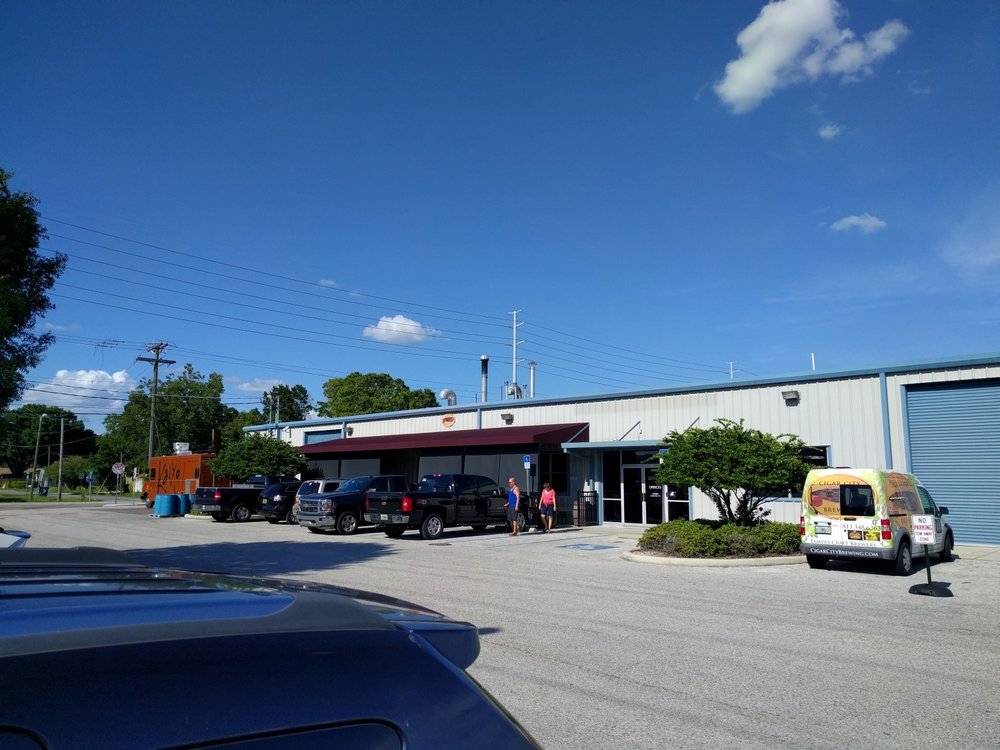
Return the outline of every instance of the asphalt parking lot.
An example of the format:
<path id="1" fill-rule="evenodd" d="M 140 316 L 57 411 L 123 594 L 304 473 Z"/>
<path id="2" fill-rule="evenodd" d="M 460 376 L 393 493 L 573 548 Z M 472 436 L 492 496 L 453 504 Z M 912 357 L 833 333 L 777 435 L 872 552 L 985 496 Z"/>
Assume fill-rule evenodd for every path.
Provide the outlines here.
<path id="1" fill-rule="evenodd" d="M 1000 746 L 1000 653 L 995 640 L 1000 614 L 1000 564 L 963 558 L 932 568 L 933 578 L 949 585 L 953 598 L 933 598 L 908 594 L 909 586 L 927 580 L 923 567 L 906 580 L 863 565 L 816 571 L 804 565 L 718 568 L 636 564 L 622 558 L 634 545 L 634 537 L 613 529 L 573 529 L 547 535 L 532 531 L 514 538 L 496 532 L 448 531 L 441 540 L 428 543 L 412 532 L 397 541 L 369 528 L 352 537 L 314 535 L 301 528 L 255 521 L 240 525 L 193 518 L 152 518 L 143 506 L 0 505 L 0 525 L 32 532 L 31 546 L 99 545 L 122 549 L 148 564 L 315 580 L 377 591 L 411 600 L 479 626 L 483 653 L 470 670 L 547 748 L 749 748 L 934 747 L 977 748 Z"/>

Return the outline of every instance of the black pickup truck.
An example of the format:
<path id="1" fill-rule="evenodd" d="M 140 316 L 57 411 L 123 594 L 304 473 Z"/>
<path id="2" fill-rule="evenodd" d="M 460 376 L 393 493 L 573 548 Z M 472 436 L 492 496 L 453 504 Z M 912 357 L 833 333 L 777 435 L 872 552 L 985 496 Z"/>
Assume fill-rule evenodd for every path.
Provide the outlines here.
<path id="1" fill-rule="evenodd" d="M 192 507 L 200 512 L 210 514 L 214 521 L 225 521 L 229 519 L 238 522 L 244 522 L 250 519 L 258 510 L 261 492 L 272 484 L 295 481 L 293 477 L 265 475 L 255 475 L 242 484 L 231 487 L 198 487 Z"/>
<path id="2" fill-rule="evenodd" d="M 492 525 L 506 525 L 507 490 L 499 486 L 497 482 L 485 476 L 462 474 L 429 474 L 422 477 L 416 490 L 405 493 L 400 497 L 384 497 L 378 493 L 369 493 L 365 515 L 367 522 L 380 524 L 388 537 L 398 538 L 408 529 L 419 529 L 422 537 L 427 540 L 438 539 L 446 527 L 467 526 L 480 530 Z M 526 531 L 532 516 L 532 502 L 524 492 L 519 513 L 519 526 Z"/>
<path id="3" fill-rule="evenodd" d="M 411 486 L 404 475 L 377 475 L 355 477 L 341 483 L 334 492 L 299 495 L 298 523 L 313 533 L 323 533 L 329 530 L 344 535 L 354 534 L 365 521 L 363 517 L 366 501 L 370 494 L 376 493 L 382 498 L 398 500 Z"/>

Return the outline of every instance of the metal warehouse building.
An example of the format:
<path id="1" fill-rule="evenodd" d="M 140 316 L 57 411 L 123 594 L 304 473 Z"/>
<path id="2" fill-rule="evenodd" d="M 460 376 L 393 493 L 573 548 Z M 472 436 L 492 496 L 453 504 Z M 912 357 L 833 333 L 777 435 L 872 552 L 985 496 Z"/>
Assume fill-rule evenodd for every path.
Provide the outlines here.
<path id="1" fill-rule="evenodd" d="M 813 449 L 818 461 L 834 466 L 877 467 L 913 472 L 921 479 L 939 504 L 950 507 L 949 519 L 959 543 L 1000 544 L 1000 498 L 994 484 L 1000 476 L 1000 354 L 959 360 L 923 362 L 855 370 L 571 398 L 507 400 L 402 412 L 257 426 L 248 430 L 276 432 L 302 450 L 314 467 L 331 476 L 402 472 L 414 480 L 428 472 L 477 473 L 501 479 L 514 475 L 533 493 L 547 480 L 558 492 L 561 523 L 655 524 L 676 518 L 717 517 L 707 498 L 693 488 L 657 486 L 650 463 L 662 439 L 673 430 L 712 426 L 717 418 L 744 420 L 745 425 L 773 434 L 794 433 Z M 774 520 L 799 521 L 798 498 L 775 498 L 770 504 Z"/>

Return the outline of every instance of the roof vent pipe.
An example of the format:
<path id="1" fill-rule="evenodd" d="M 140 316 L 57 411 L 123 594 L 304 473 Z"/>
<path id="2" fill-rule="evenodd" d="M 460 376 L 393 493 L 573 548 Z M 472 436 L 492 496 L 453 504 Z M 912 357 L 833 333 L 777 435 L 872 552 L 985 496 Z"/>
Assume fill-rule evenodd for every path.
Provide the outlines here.
<path id="1" fill-rule="evenodd" d="M 438 393 L 438 398 L 446 401 L 448 406 L 455 406 L 457 402 L 457 397 L 454 391 L 449 388 L 445 388 Z"/>
<path id="2" fill-rule="evenodd" d="M 481 400 L 484 404 L 487 400 L 487 395 L 488 391 L 487 387 L 488 375 L 488 369 L 489 357 L 485 354 L 481 356 Z"/>
<path id="3" fill-rule="evenodd" d="M 535 386 L 536 364 L 534 361 L 529 361 L 529 398 L 534 399 L 535 397 Z"/>

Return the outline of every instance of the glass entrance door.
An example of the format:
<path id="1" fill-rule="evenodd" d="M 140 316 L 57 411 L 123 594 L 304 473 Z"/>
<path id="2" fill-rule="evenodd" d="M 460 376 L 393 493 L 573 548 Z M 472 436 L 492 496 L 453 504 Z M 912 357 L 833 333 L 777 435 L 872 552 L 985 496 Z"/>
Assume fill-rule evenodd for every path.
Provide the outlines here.
<path id="1" fill-rule="evenodd" d="M 624 517 L 624 523 L 649 524 L 658 524 L 663 522 L 663 496 L 662 487 L 656 483 L 655 466 L 645 465 L 623 465 L 622 470 Z"/>

